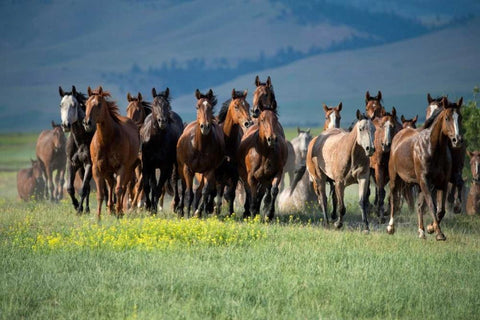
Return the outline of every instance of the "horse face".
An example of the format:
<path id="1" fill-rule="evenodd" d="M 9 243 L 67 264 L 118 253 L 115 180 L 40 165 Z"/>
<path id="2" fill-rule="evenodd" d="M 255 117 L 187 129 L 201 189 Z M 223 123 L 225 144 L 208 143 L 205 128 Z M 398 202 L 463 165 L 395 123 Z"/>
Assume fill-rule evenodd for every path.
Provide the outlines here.
<path id="1" fill-rule="evenodd" d="M 237 96 L 234 89 L 232 93 L 232 99 L 228 110 L 231 114 L 231 116 L 235 123 L 240 125 L 245 129 L 249 127 L 253 124 L 250 114 L 249 109 L 250 111 L 250 104 L 246 101 L 247 93 L 245 90 L 241 96 Z"/>
<path id="2" fill-rule="evenodd" d="M 89 132 L 93 131 L 99 118 L 102 107 L 102 104 L 99 95 L 91 95 L 88 99 L 86 103 L 86 114 L 83 123 L 84 126 L 86 131 Z"/>
<path id="3" fill-rule="evenodd" d="M 325 126 L 323 126 L 327 129 L 334 128 L 340 128 L 340 123 L 341 117 L 340 112 L 342 108 L 342 103 L 341 103 L 336 107 L 329 107 L 324 104 L 323 106 L 325 113 Z"/>
<path id="4" fill-rule="evenodd" d="M 474 181 L 480 181 L 480 151 L 472 151 L 474 152 L 467 151 L 468 154 L 470 158 L 470 162 L 472 177 Z"/>
<path id="5" fill-rule="evenodd" d="M 395 120 L 392 115 L 388 115 L 383 117 L 382 116 L 381 125 L 382 127 L 384 132 L 384 136 L 382 137 L 382 141 L 381 143 L 383 152 L 389 152 L 391 147 L 393 137 L 394 133 L 394 126 Z"/>
<path id="6" fill-rule="evenodd" d="M 256 89 L 253 96 L 253 101 L 252 118 L 258 118 L 262 110 L 268 109 L 275 110 L 276 108 L 273 93 L 273 89 L 270 77 L 268 77 L 266 83 L 261 83 L 258 76 L 257 76 L 255 81 Z"/>
<path id="7" fill-rule="evenodd" d="M 137 125 L 142 125 L 146 117 L 146 114 L 143 106 L 142 105 L 141 100 L 139 100 L 135 98 L 130 98 L 132 99 L 128 99 L 129 103 L 127 107 L 127 117 L 133 120 Z"/>
<path id="8" fill-rule="evenodd" d="M 366 94 L 366 115 L 367 117 L 372 119 L 375 117 L 383 116 L 385 115 L 385 111 L 381 103 L 382 95 L 380 91 L 379 90 L 377 96 L 370 96 L 369 91 L 367 91 Z"/>
<path id="9" fill-rule="evenodd" d="M 164 97 L 160 96 L 156 96 L 153 103 L 152 108 L 152 115 L 158 126 L 161 130 L 163 130 L 167 127 L 170 114 L 170 107 L 168 101 Z"/>
<path id="10" fill-rule="evenodd" d="M 39 161 L 37 160 L 31 160 L 33 174 L 34 178 L 38 181 L 38 180 L 43 179 L 43 175 L 41 165 Z"/>
<path id="11" fill-rule="evenodd" d="M 402 128 L 416 128 L 416 122 L 418 118 L 418 115 L 411 119 L 405 119 L 403 115 L 401 116 Z"/>
<path id="12" fill-rule="evenodd" d="M 60 149 L 65 145 L 66 141 L 65 135 L 61 127 L 59 126 L 55 126 L 53 129 L 53 142 L 55 150 L 59 150 Z"/>
<path id="13" fill-rule="evenodd" d="M 428 106 L 426 112 L 426 120 L 430 118 L 435 111 L 439 109 L 443 109 L 444 107 L 444 100 L 443 102 L 444 97 L 432 98 L 428 92 L 427 96 Z"/>
<path id="14" fill-rule="evenodd" d="M 445 115 L 443 123 L 442 128 L 443 133 L 448 136 L 450 140 L 453 147 L 457 148 L 461 146 L 463 142 L 463 139 L 461 133 L 461 127 L 462 117 L 458 108 L 456 107 L 450 108 L 450 107 L 445 110 Z"/>
<path id="15" fill-rule="evenodd" d="M 274 112 L 269 110 L 265 110 L 260 114 L 258 123 L 259 127 L 259 134 L 260 138 L 264 140 L 270 148 L 274 148 L 278 140 L 277 135 L 275 131 L 276 123 L 278 121 Z"/>
<path id="16" fill-rule="evenodd" d="M 213 107 L 207 99 L 203 98 L 202 98 L 197 101 L 197 122 L 200 128 L 202 135 L 208 135 L 210 132 L 213 122 Z"/>
<path id="17" fill-rule="evenodd" d="M 69 132 L 72 124 L 73 124 L 79 120 L 79 115 L 78 117 L 79 112 L 78 108 L 80 108 L 78 100 L 72 95 L 64 95 L 61 100 L 60 104 L 61 122 L 62 129 L 66 132 Z"/>
<path id="18" fill-rule="evenodd" d="M 299 131 L 298 136 L 299 139 L 297 140 L 299 141 L 298 150 L 300 151 L 300 155 L 302 159 L 306 159 L 306 155 L 308 150 L 308 146 L 312 138 L 312 137 L 310 134 L 310 129 L 309 129 L 305 131 Z"/>
<path id="19" fill-rule="evenodd" d="M 357 142 L 365 151 L 368 157 L 372 156 L 375 151 L 374 142 L 375 127 L 370 119 L 360 119 L 357 124 Z"/>

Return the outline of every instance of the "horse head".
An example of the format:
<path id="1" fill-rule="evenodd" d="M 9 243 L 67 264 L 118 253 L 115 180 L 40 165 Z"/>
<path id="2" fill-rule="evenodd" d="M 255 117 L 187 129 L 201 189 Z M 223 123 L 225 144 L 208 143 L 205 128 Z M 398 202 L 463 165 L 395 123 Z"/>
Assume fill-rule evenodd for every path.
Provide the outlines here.
<path id="1" fill-rule="evenodd" d="M 389 152 L 390 150 L 394 134 L 395 134 L 396 113 L 396 109 L 393 107 L 391 113 L 386 113 L 383 117 L 379 118 L 379 123 L 384 133 L 381 141 L 382 151 L 385 152 Z"/>
<path id="2" fill-rule="evenodd" d="M 269 148 L 275 148 L 278 140 L 278 135 L 276 129 L 278 126 L 278 118 L 275 112 L 271 110 L 267 109 L 260 113 L 258 120 L 258 124 L 259 128 L 258 130 L 260 139 L 265 142 Z"/>
<path id="3" fill-rule="evenodd" d="M 102 86 L 99 86 L 95 91 L 88 87 L 88 99 L 86 102 L 86 114 L 83 123 L 86 131 L 89 132 L 93 131 L 97 123 L 102 123 L 106 114 L 108 106 L 104 105 L 106 101 L 104 97 L 110 96 L 110 93 L 106 91 L 104 93 Z"/>
<path id="4" fill-rule="evenodd" d="M 85 102 L 85 96 L 77 91 L 74 85 L 71 92 L 65 92 L 60 85 L 59 87 L 59 94 L 61 98 L 60 106 L 61 120 L 61 124 L 62 128 L 65 132 L 69 132 L 71 130 L 71 126 L 78 121 L 82 120 L 84 113 L 83 107 L 84 107 L 83 103 Z"/>
<path id="5" fill-rule="evenodd" d="M 402 128 L 416 128 L 416 122 L 418 119 L 418 115 L 411 119 L 406 119 L 403 115 L 401 116 Z"/>
<path id="6" fill-rule="evenodd" d="M 53 138 L 53 144 L 56 151 L 60 150 L 61 148 L 65 146 L 66 142 L 66 138 L 62 128 L 62 124 L 55 124 L 53 120 L 52 119 L 51 126 L 52 124 Z"/>
<path id="7" fill-rule="evenodd" d="M 462 116 L 460 112 L 460 109 L 463 102 L 463 98 L 461 98 L 456 102 L 449 102 L 445 96 L 442 101 L 442 104 L 445 109 L 443 112 L 445 113 L 443 120 L 442 128 L 442 132 L 450 139 L 451 143 L 454 148 L 459 148 L 463 142 L 463 138 L 461 132 Z"/>
<path id="8" fill-rule="evenodd" d="M 152 106 L 152 115 L 153 119 L 160 129 L 163 130 L 165 129 L 170 121 L 171 108 L 170 101 L 169 89 L 167 86 L 166 90 L 157 94 L 156 89 L 152 88 L 153 103 Z"/>
<path id="9" fill-rule="evenodd" d="M 207 93 L 208 94 L 203 94 L 197 89 L 195 93 L 197 100 L 196 108 L 197 110 L 197 122 L 201 131 L 202 135 L 209 135 L 214 120 L 213 113 L 213 109 L 217 102 L 216 98 L 211 88 Z"/>
<path id="10" fill-rule="evenodd" d="M 147 109 L 149 106 L 148 102 L 143 101 L 143 98 L 140 92 L 138 92 L 137 97 L 132 97 L 128 91 L 127 96 L 128 105 L 126 110 L 128 118 L 132 119 L 135 124 L 140 128 L 148 114 Z"/>
<path id="11" fill-rule="evenodd" d="M 298 144 L 296 144 L 297 149 L 300 153 L 301 160 L 302 159 L 306 159 L 306 155 L 308 150 L 308 146 L 312 138 L 311 134 L 310 133 L 310 127 L 306 130 L 301 130 L 301 129 L 297 127 L 297 137 L 296 141 L 298 141 Z M 292 143 L 293 145 L 293 141 L 292 139 Z"/>
<path id="12" fill-rule="evenodd" d="M 386 113 L 381 103 L 382 99 L 382 94 L 379 90 L 377 96 L 371 96 L 369 92 L 370 91 L 367 91 L 365 100 L 366 104 L 366 116 L 372 119 L 375 117 L 379 117 L 384 115 Z"/>
<path id="13" fill-rule="evenodd" d="M 357 109 L 356 116 L 358 120 L 354 128 L 356 128 L 357 132 L 357 143 L 364 149 L 366 154 L 368 157 L 372 156 L 375 151 L 374 142 L 375 127 L 371 119 L 367 116 L 363 114 Z"/>
<path id="14" fill-rule="evenodd" d="M 34 178 L 38 181 L 41 180 L 43 180 L 43 173 L 40 161 L 31 159 L 32 170 Z"/>
<path id="15" fill-rule="evenodd" d="M 432 98 L 429 92 L 427 95 L 427 97 L 428 105 L 426 111 L 426 120 L 428 119 L 434 114 L 436 110 L 441 110 L 444 108 L 443 103 L 443 98 L 446 98 L 448 101 L 448 97 L 446 96 L 441 96 L 436 98 Z"/>
<path id="16" fill-rule="evenodd" d="M 230 116 L 234 123 L 239 125 L 245 129 L 249 127 L 253 124 L 250 114 L 250 106 L 246 99 L 248 92 L 247 90 L 243 91 L 236 91 L 234 88 L 232 91 L 232 98 L 230 104 L 228 108 L 228 112 Z"/>
<path id="17" fill-rule="evenodd" d="M 253 105 L 252 114 L 253 118 L 258 118 L 262 110 L 268 109 L 276 111 L 277 107 L 277 104 L 270 76 L 268 76 L 267 81 L 264 83 L 261 82 L 257 74 L 255 81 L 256 88 L 253 97 Z"/>
<path id="18" fill-rule="evenodd" d="M 470 164 L 473 182 L 480 183 L 480 151 L 476 151 L 470 152 L 472 151 L 467 151 L 467 153 L 470 159 Z"/>
<path id="19" fill-rule="evenodd" d="M 334 107 L 329 107 L 325 104 L 323 104 L 323 108 L 325 112 L 325 121 L 324 130 L 332 128 L 340 128 L 340 123 L 341 117 L 340 112 L 342 109 L 342 102 L 340 102 L 338 106 Z"/>

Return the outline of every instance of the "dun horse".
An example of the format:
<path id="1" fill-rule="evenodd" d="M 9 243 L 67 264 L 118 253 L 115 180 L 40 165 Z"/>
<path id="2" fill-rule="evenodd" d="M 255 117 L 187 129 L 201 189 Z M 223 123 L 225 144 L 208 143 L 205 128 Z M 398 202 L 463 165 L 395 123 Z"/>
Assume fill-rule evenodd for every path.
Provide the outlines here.
<path id="1" fill-rule="evenodd" d="M 178 140 L 183 130 L 183 121 L 171 108 L 170 102 L 169 87 L 158 95 L 154 87 L 151 92 L 153 97 L 152 114 L 148 115 L 140 131 L 142 160 L 142 169 L 143 187 L 146 198 L 146 209 L 156 213 L 158 200 L 166 182 L 171 178 L 173 169 L 177 167 L 176 154 L 176 148 Z M 174 207 L 178 204 L 179 196 L 178 198 L 177 175 L 175 171 L 173 180 L 174 184 Z M 158 182 L 155 173 L 155 169 L 160 169 L 160 176 Z"/>
<path id="2" fill-rule="evenodd" d="M 82 124 L 85 114 L 85 106 L 86 98 L 84 94 L 77 92 L 74 85 L 71 92 L 66 92 L 59 86 L 59 92 L 61 99 L 60 108 L 62 123 L 62 127 L 65 132 L 70 132 L 66 145 L 68 179 L 67 180 L 67 191 L 71 198 L 74 207 L 78 213 L 83 213 L 83 204 L 85 200 L 85 211 L 90 212 L 89 204 L 90 186 L 92 175 L 92 166 L 90 152 L 90 145 L 94 132 L 87 132 Z M 82 181 L 79 193 L 80 195 L 80 203 L 75 196 L 75 180 L 78 173 Z"/>
<path id="3" fill-rule="evenodd" d="M 36 200 L 42 200 L 44 196 L 45 186 L 45 182 L 43 177 L 42 169 L 39 160 L 31 160 L 32 167 L 20 170 L 17 174 L 17 188 L 18 194 L 21 199 L 25 201 Z"/>
<path id="4" fill-rule="evenodd" d="M 421 129 L 415 129 L 407 128 L 400 131 L 393 139 L 389 163 L 390 191 L 391 202 L 390 209 L 390 220 L 386 231 L 390 234 L 394 233 L 395 215 L 398 210 L 402 188 L 409 185 L 416 184 L 420 186 L 421 194 L 419 195 L 417 211 L 418 217 L 418 230 L 420 238 L 425 238 L 425 231 L 423 221 L 423 204 L 427 204 L 434 223 L 427 225 L 427 231 L 431 233 L 436 232 L 436 240 L 447 240 L 441 230 L 440 223 L 445 213 L 445 204 L 446 194 L 452 168 L 452 159 L 449 145 L 450 141 L 453 148 L 458 148 L 462 145 L 460 104 L 449 104 L 446 98 L 442 98 L 442 108 L 435 111 Z"/>
<path id="5" fill-rule="evenodd" d="M 468 215 L 480 214 L 480 151 L 472 151 L 474 152 L 467 151 L 467 153 L 470 158 L 470 164 L 472 176 L 472 181 L 468 195 L 467 200 L 467 206 L 466 211 Z"/>
<path id="6" fill-rule="evenodd" d="M 96 90 L 92 91 L 88 86 L 88 99 L 86 103 L 86 114 L 83 123 L 87 131 L 91 131 L 96 128 L 90 147 L 90 152 L 92 159 L 92 169 L 93 177 L 96 183 L 98 205 L 97 216 L 100 220 L 102 202 L 103 204 L 105 186 L 108 185 L 108 193 L 107 208 L 111 213 L 114 209 L 113 193 L 115 192 L 116 196 L 116 211 L 117 215 L 123 214 L 123 206 L 127 185 L 131 180 L 134 169 L 138 162 L 138 153 L 140 145 L 138 130 L 136 125 L 131 119 L 124 117 L 119 114 L 119 110 L 115 102 L 105 99 L 110 97 L 110 92 L 104 91 L 100 85 Z"/>
<path id="7" fill-rule="evenodd" d="M 211 89 L 205 96 L 197 89 L 195 93 L 197 100 L 196 106 L 197 112 L 197 119 L 189 124 L 184 130 L 177 143 L 177 158 L 179 175 L 182 179 L 182 195 L 178 209 L 182 217 L 184 213 L 184 203 L 187 195 L 187 216 L 189 216 L 193 200 L 193 178 L 196 173 L 200 183 L 196 193 L 194 205 L 195 215 L 201 216 L 206 204 L 213 201 L 209 198 L 214 194 L 215 184 L 215 171 L 220 165 L 224 159 L 225 147 L 223 132 L 214 119 L 213 113 L 213 109 L 217 101 Z M 200 207 L 199 204 L 201 196 L 203 197 Z"/>
<path id="8" fill-rule="evenodd" d="M 367 216 L 367 207 L 368 201 L 367 194 L 370 174 L 369 157 L 375 152 L 374 143 L 374 134 L 375 128 L 370 118 L 363 116 L 358 109 L 356 115 L 358 121 L 350 132 L 334 128 L 323 132 L 312 140 L 309 145 L 307 154 L 306 165 L 316 193 L 323 214 L 324 222 L 328 226 L 326 187 L 324 186 L 328 180 L 334 181 L 337 206 L 340 212 L 338 219 L 335 223 L 335 227 L 340 228 L 343 226 L 343 217 L 345 213 L 344 196 L 344 188 L 354 183 L 359 183 L 359 202 L 362 213 L 362 217 L 365 227 L 365 231 L 369 231 L 369 226 Z"/>
<path id="9" fill-rule="evenodd" d="M 284 138 L 284 133 L 278 121 L 278 117 L 275 111 L 267 108 L 262 111 L 258 117 L 258 125 L 250 127 L 243 137 L 238 151 L 239 173 L 246 191 L 245 211 L 244 216 L 256 215 L 260 213 L 260 209 L 262 200 L 265 194 L 265 206 L 267 209 L 266 219 L 272 220 L 275 212 L 275 201 L 279 191 L 278 189 L 283 173 L 283 168 L 285 164 L 287 156 L 287 145 Z"/>
<path id="10" fill-rule="evenodd" d="M 52 120 L 52 130 L 45 130 L 41 132 L 37 140 L 36 147 L 36 155 L 41 165 L 46 182 L 46 197 L 55 202 L 63 198 L 63 189 L 66 160 L 66 139 L 60 125 L 56 125 Z M 55 177 L 53 177 L 54 171 L 56 172 Z"/>

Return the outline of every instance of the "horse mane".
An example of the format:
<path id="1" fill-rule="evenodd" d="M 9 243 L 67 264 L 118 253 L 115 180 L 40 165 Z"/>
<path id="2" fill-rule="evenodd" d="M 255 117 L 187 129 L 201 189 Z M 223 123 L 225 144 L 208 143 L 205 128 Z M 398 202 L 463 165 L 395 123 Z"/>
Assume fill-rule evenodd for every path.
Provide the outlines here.
<path id="1" fill-rule="evenodd" d="M 106 98 L 112 97 L 109 91 L 102 91 L 100 94 L 98 91 L 94 90 L 92 94 L 93 95 L 97 95 L 103 98 L 107 106 L 108 111 L 109 113 L 116 122 L 119 122 L 121 117 L 119 109 L 115 101 L 112 101 Z"/>
<path id="2" fill-rule="evenodd" d="M 220 109 L 218 116 L 218 121 L 219 123 L 223 123 L 226 119 L 226 117 L 228 113 L 228 109 L 230 104 L 232 100 L 233 99 L 229 99 L 222 103 L 221 111 Z"/>

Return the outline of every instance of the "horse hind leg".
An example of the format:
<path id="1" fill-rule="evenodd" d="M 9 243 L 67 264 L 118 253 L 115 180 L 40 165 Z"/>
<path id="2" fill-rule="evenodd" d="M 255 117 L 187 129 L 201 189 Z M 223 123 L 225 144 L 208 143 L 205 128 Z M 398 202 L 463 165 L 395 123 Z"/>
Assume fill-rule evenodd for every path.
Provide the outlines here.
<path id="1" fill-rule="evenodd" d="M 358 180 L 359 188 L 359 203 L 362 213 L 362 220 L 364 224 L 365 230 L 364 228 L 364 232 L 368 233 L 369 231 L 369 224 L 367 216 L 368 216 L 368 210 L 369 204 L 367 195 L 367 191 L 369 188 L 369 178 L 367 174 L 367 177 Z M 383 199 L 379 198 L 379 202 L 381 201 L 383 207 Z M 382 219 L 383 217 L 383 212 L 382 214 Z"/>
<path id="2" fill-rule="evenodd" d="M 426 239 L 425 232 L 423 216 L 425 211 L 426 205 L 426 204 L 423 193 L 420 193 L 417 200 L 417 206 L 418 226 L 418 230 L 419 238 L 422 239 Z"/>
<path id="3" fill-rule="evenodd" d="M 79 207 L 80 205 L 75 195 L 75 189 L 74 184 L 76 173 L 78 169 L 69 164 L 68 166 L 68 170 L 69 174 L 67 182 L 67 193 L 68 193 L 70 197 L 75 210 L 76 210 L 79 215 L 83 210 L 79 210 L 80 208 Z"/>
<path id="4" fill-rule="evenodd" d="M 427 226 L 427 232 L 431 234 L 431 233 L 436 232 L 436 241 L 442 241 L 447 240 L 445 236 L 442 232 L 439 225 L 439 220 L 437 217 L 437 208 L 436 204 L 438 197 L 437 193 L 433 189 L 431 190 L 427 185 L 425 181 L 420 182 L 420 187 L 430 211 L 432 218 L 433 222 Z M 441 195 L 443 202 L 443 208 L 440 208 L 440 211 L 445 210 L 444 206 L 445 202 L 445 197 L 446 195 L 444 191 Z"/>
<path id="5" fill-rule="evenodd" d="M 334 224 L 334 226 L 338 229 L 340 229 L 343 225 L 343 218 L 345 214 L 346 210 L 344 203 L 344 187 L 343 183 L 338 182 L 335 186 L 335 190 L 337 199 L 337 207 L 339 210 L 339 215 L 338 219 Z"/>

